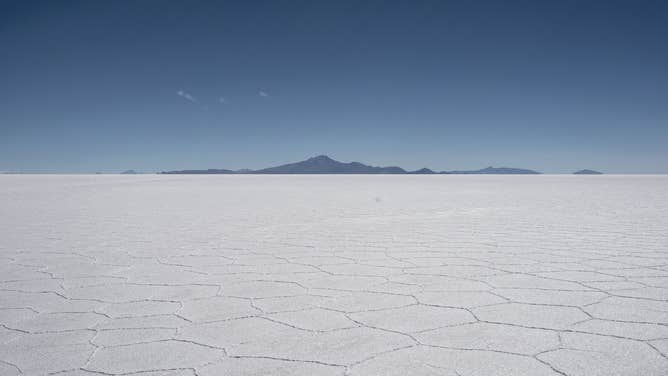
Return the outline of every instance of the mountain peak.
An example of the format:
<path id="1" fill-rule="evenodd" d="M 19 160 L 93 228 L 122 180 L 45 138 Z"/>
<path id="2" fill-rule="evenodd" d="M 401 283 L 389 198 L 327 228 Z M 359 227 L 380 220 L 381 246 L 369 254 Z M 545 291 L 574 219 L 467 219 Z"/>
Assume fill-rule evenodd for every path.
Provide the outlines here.
<path id="1" fill-rule="evenodd" d="M 316 163 L 321 164 L 325 164 L 342 163 L 333 159 L 328 156 L 323 154 L 324 155 L 319 155 L 309 158 L 302 162 Z"/>
<path id="2" fill-rule="evenodd" d="M 370 166 L 357 162 L 346 163 L 337 161 L 325 155 L 319 155 L 303 161 L 274 167 L 267 168 L 255 171 L 255 173 L 284 174 L 387 174 L 406 173 L 406 171 L 397 167 L 378 167 Z"/>
<path id="3" fill-rule="evenodd" d="M 322 154 L 323 155 L 318 155 L 310 158 L 307 160 L 319 160 L 334 161 L 333 159 L 326 155 Z"/>

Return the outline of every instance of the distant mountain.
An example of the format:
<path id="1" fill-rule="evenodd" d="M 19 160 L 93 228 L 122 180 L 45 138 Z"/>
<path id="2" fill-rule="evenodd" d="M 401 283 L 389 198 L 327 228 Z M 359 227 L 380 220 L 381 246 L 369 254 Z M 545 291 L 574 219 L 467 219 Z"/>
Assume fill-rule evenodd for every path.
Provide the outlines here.
<path id="1" fill-rule="evenodd" d="M 252 173 L 259 174 L 405 174 L 406 171 L 398 167 L 378 167 L 370 166 L 357 162 L 344 163 L 332 159 L 325 155 L 315 156 L 304 161 L 273 167 L 253 171 Z"/>
<path id="2" fill-rule="evenodd" d="M 138 173 L 134 170 L 130 169 L 131 170 L 126 170 L 120 173 L 123 174 L 136 174 Z"/>
<path id="3" fill-rule="evenodd" d="M 580 170 L 573 173 L 575 175 L 602 175 L 603 173 L 598 171 L 587 169 L 582 169 L 584 170 Z"/>
<path id="4" fill-rule="evenodd" d="M 447 171 L 441 172 L 447 174 L 540 174 L 542 173 L 533 170 L 516 168 L 500 167 L 495 168 L 490 166 L 486 168 L 478 170 L 452 171 Z"/>
<path id="5" fill-rule="evenodd" d="M 188 170 L 166 171 L 160 173 L 162 174 L 235 174 L 239 172 L 223 169 L 208 169 L 206 170 Z"/>
<path id="6" fill-rule="evenodd" d="M 437 173 L 432 170 L 427 168 L 423 168 L 415 171 L 410 171 L 406 173 L 410 174 L 435 174 Z"/>
<path id="7" fill-rule="evenodd" d="M 198 170 L 183 170 L 160 172 L 163 174 L 437 174 L 435 171 L 425 168 L 413 171 L 407 171 L 397 166 L 381 167 L 366 165 L 359 162 L 353 162 L 347 163 L 336 161 L 325 155 L 320 155 L 303 161 L 267 168 L 256 170 L 243 169 L 239 170 L 216 169 Z M 484 169 L 469 171 L 443 171 L 438 174 L 541 174 L 532 170 L 502 167 L 500 168 L 488 167 Z"/>

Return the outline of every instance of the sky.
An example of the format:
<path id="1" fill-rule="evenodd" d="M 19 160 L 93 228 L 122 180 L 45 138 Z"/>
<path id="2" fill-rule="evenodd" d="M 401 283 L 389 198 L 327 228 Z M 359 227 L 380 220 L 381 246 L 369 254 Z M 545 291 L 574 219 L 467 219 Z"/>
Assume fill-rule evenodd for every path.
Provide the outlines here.
<path id="1" fill-rule="evenodd" d="M 314 0 L 172 1 L 60 1 L 0 0 L 0 171 L 41 172 L 117 172 L 130 169 L 146 172 L 201 168 L 259 168 L 302 160 L 322 153 L 343 162 L 358 161 L 374 165 L 396 165 L 409 169 L 460 170 L 496 166 L 529 168 L 548 173 L 566 173 L 589 167 L 609 173 L 668 173 L 668 2 L 639 0 L 379 1 Z"/>

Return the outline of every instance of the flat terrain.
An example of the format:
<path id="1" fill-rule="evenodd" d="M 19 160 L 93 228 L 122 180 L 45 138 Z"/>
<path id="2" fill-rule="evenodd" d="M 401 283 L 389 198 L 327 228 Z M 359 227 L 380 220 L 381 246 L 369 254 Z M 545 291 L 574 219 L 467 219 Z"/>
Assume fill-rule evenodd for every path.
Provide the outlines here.
<path id="1" fill-rule="evenodd" d="M 292 375 L 480 375 L 537 376 L 547 375 L 664 376 L 668 373 L 668 176 L 34 176 L 0 175 L 0 375 L 143 375 L 147 376 Z"/>

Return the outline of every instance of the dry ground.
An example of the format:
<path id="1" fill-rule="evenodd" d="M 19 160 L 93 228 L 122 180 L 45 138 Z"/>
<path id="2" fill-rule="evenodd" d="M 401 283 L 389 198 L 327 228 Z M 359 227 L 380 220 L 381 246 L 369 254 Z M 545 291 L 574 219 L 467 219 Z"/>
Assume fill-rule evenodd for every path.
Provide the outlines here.
<path id="1" fill-rule="evenodd" d="M 602 375 L 668 375 L 668 176 L 25 176 L 0 176 L 0 375 L 200 375 L 528 375 Z"/>

